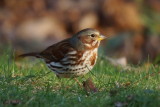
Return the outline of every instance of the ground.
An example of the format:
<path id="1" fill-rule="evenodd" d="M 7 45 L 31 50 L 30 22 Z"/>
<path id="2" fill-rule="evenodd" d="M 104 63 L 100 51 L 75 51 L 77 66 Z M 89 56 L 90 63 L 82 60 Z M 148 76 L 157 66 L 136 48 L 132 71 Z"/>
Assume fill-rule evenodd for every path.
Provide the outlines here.
<path id="1" fill-rule="evenodd" d="M 82 87 L 81 87 L 72 79 L 60 79 L 55 76 L 54 73 L 47 73 L 50 71 L 43 62 L 43 61 L 35 59 L 25 59 L 21 61 L 15 62 L 12 52 L 8 51 L 5 51 L 0 58 L 0 107 L 8 106 L 10 107 L 14 106 L 21 107 L 71 107 L 82 107 L 80 106 L 89 107 L 114 107 L 112 106 L 121 107 L 127 106 L 132 107 L 156 107 L 160 106 L 160 73 L 159 75 L 160 69 L 159 65 L 146 64 L 139 66 L 133 66 L 129 69 L 125 69 L 121 67 L 116 67 L 110 64 L 106 60 L 99 58 L 97 63 L 93 70 L 89 73 L 83 77 L 79 77 L 78 80 L 82 82 L 91 77 L 95 85 L 98 90 L 97 92 L 87 91 Z"/>

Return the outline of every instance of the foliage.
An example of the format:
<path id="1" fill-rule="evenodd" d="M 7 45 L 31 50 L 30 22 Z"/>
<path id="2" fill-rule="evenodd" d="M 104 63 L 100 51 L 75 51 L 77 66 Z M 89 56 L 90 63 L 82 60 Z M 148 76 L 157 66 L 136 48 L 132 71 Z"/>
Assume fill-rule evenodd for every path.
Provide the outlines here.
<path id="1" fill-rule="evenodd" d="M 83 106 L 88 107 L 94 106 L 92 107 L 124 106 L 128 106 L 137 107 L 141 106 L 146 107 L 156 107 L 160 106 L 160 87 L 159 83 L 160 79 L 159 76 L 160 66 L 152 66 L 154 65 L 138 67 L 130 70 L 124 70 L 119 67 L 115 67 L 109 64 L 103 59 L 99 59 L 97 64 L 90 74 L 88 74 L 83 77 L 78 77 L 79 81 L 83 81 L 90 77 L 92 79 L 99 91 L 95 93 L 89 92 L 91 93 L 86 93 L 83 88 L 80 88 L 78 84 L 72 79 L 59 79 L 52 73 L 48 73 L 49 71 L 45 65 L 42 61 L 36 60 L 26 59 L 20 62 L 15 63 L 13 56 L 13 55 L 8 54 L 12 52 L 8 51 L 0 57 L 0 106 L 12 106 L 16 105 L 20 107 L 24 106 L 25 107 L 37 107 L 35 106 L 42 107 L 67 107 L 79 107 Z"/>

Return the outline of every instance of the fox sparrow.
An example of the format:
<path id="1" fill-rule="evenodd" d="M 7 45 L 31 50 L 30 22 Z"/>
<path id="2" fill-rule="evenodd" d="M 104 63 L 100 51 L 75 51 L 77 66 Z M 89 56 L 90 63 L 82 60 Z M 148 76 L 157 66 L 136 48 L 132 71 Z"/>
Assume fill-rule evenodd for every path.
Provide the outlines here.
<path id="1" fill-rule="evenodd" d="M 64 40 L 58 43 L 54 44 L 43 51 L 39 53 L 29 53 L 21 55 L 20 55 L 21 57 L 32 56 L 43 59 L 47 65 L 51 70 L 55 72 L 58 77 L 63 77 L 67 78 L 71 77 L 75 77 L 86 74 L 87 73 L 93 68 L 96 62 L 97 56 L 97 50 L 99 46 L 101 40 L 105 39 L 106 37 L 100 34 L 97 30 L 89 28 L 82 30 L 77 33 L 70 38 Z"/>

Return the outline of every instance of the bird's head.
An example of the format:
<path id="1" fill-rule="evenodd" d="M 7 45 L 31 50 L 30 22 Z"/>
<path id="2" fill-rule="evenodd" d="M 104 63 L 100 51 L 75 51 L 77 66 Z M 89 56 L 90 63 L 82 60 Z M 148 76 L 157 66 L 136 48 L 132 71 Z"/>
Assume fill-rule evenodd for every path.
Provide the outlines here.
<path id="1" fill-rule="evenodd" d="M 75 35 L 78 39 L 84 46 L 84 47 L 89 48 L 98 48 L 101 40 L 105 39 L 106 37 L 100 34 L 97 30 L 89 28 L 82 30 L 79 32 L 75 34 L 77 35 Z"/>

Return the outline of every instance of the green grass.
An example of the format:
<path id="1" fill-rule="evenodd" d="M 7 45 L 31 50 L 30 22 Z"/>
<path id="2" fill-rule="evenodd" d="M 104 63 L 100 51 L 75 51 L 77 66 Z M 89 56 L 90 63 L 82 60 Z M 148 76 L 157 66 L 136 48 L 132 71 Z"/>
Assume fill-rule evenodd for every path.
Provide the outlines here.
<path id="1" fill-rule="evenodd" d="M 160 66 L 153 66 L 153 65 L 137 67 L 131 67 L 134 69 L 128 70 L 124 70 L 120 67 L 115 67 L 111 65 L 103 59 L 99 59 L 96 65 L 92 71 L 92 73 L 89 73 L 83 77 L 78 77 L 79 81 L 83 81 L 88 78 L 92 78 L 96 86 L 100 91 L 95 93 L 91 92 L 87 92 L 77 84 L 74 80 L 70 79 L 59 79 L 52 73 L 46 74 L 49 70 L 42 61 L 38 60 L 32 60 L 26 59 L 17 63 L 13 59 L 10 51 L 8 51 L 0 57 L 0 107 L 6 107 L 4 106 L 10 107 L 14 106 L 21 107 L 83 107 L 113 107 L 117 105 L 123 106 L 136 107 L 160 107 L 160 80 L 159 76 Z"/>

